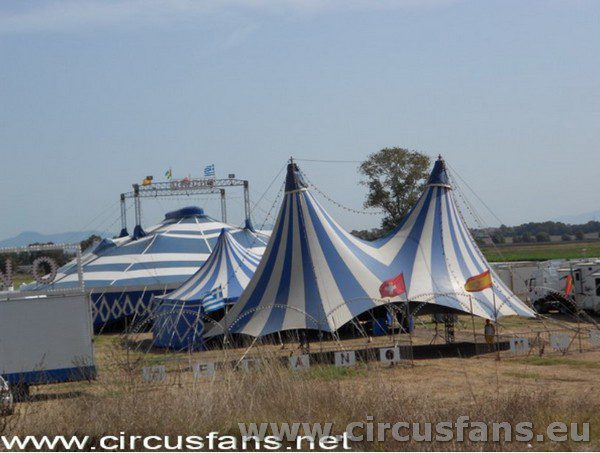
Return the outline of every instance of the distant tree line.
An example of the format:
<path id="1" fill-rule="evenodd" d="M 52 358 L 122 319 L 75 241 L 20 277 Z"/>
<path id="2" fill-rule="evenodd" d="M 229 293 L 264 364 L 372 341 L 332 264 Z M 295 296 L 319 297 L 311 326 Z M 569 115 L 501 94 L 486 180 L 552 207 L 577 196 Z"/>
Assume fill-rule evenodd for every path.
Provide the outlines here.
<path id="1" fill-rule="evenodd" d="M 399 224 L 422 194 L 430 171 L 431 161 L 427 155 L 399 147 L 383 149 L 370 155 L 360 166 L 358 170 L 362 178 L 361 184 L 368 188 L 364 207 L 379 209 L 382 213 L 381 226 L 368 230 L 355 230 L 350 233 L 364 240 L 373 240 L 383 237 Z M 594 233 L 600 237 L 600 222 L 592 221 L 579 225 L 566 224 L 561 222 L 546 221 L 548 222 L 531 222 L 511 227 L 502 224 L 499 228 L 477 229 L 471 231 L 479 244 L 489 243 L 490 238 L 496 244 L 506 243 L 509 237 L 512 243 L 550 242 L 553 237 L 560 237 L 562 241 L 582 240 L 589 234 Z"/>
<path id="2" fill-rule="evenodd" d="M 474 236 L 480 241 L 486 237 L 490 237 L 492 241 L 497 244 L 501 244 L 505 243 L 507 238 L 511 238 L 513 243 L 550 242 L 552 236 L 560 236 L 562 241 L 581 240 L 585 239 L 586 235 L 592 234 L 596 234 L 600 237 L 600 221 L 590 221 L 584 224 L 576 225 L 559 222 L 547 221 L 545 222 L 531 222 L 511 227 L 502 224 L 499 228 L 487 229 L 477 229 L 473 230 Z"/>
<path id="3" fill-rule="evenodd" d="M 9 258 L 15 272 L 18 266 L 30 266 L 36 258 L 43 256 L 52 258 L 56 262 L 58 266 L 62 266 L 73 259 L 73 255 L 69 254 L 62 250 L 50 250 L 46 251 L 31 251 L 7 254 L 0 255 L 0 272 L 5 271 L 5 261 Z M 81 249 L 84 251 L 102 239 L 98 235 L 93 235 L 80 242 Z M 47 243 L 35 243 L 29 244 L 30 246 L 41 245 L 53 245 L 52 241 Z"/>

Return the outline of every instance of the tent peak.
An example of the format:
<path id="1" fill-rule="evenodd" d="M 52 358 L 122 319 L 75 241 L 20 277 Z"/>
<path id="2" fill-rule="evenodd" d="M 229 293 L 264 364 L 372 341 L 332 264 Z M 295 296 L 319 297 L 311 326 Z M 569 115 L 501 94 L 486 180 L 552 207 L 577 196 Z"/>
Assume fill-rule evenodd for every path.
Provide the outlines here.
<path id="1" fill-rule="evenodd" d="M 439 155 L 438 159 L 435 163 L 427 182 L 427 186 L 440 186 L 444 187 L 451 188 L 450 181 L 448 176 L 446 167 L 445 162 L 441 155 Z"/>
<path id="2" fill-rule="evenodd" d="M 290 162 L 287 166 L 287 172 L 285 184 L 285 192 L 291 192 L 305 189 L 308 187 L 302 176 L 302 175 L 296 163 L 290 158 Z"/>

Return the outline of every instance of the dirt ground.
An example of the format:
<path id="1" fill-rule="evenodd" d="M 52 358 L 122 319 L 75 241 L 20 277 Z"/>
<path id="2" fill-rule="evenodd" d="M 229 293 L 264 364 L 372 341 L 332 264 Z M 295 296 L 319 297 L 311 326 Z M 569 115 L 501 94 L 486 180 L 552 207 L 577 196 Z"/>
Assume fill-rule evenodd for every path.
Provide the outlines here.
<path id="1" fill-rule="evenodd" d="M 539 431 L 552 421 L 590 423 L 592 442 L 580 443 L 533 442 L 529 445 L 521 443 L 399 443 L 393 439 L 378 443 L 359 443 L 352 445 L 355 450 L 373 449 L 382 450 L 406 449 L 513 450 L 588 450 L 600 448 L 599 424 L 600 420 L 600 348 L 593 347 L 584 333 L 580 342 L 575 330 L 578 326 L 583 333 L 596 326 L 565 320 L 546 322 L 513 319 L 503 321 L 500 338 L 528 337 L 534 347 L 527 353 L 516 354 L 509 351 L 493 352 L 468 358 L 443 358 L 406 361 L 391 367 L 376 361 L 358 364 L 352 368 L 337 368 L 332 365 L 317 365 L 302 371 L 291 371 L 281 363 L 280 357 L 299 353 L 298 345 L 254 345 L 249 351 L 243 348 L 184 354 L 168 354 L 123 346 L 143 344 L 145 334 L 126 339 L 116 334 L 96 337 L 95 343 L 98 377 L 96 381 L 40 386 L 33 389 L 31 401 L 19 404 L 17 414 L 0 428 L 6 434 L 88 434 L 92 436 L 121 431 L 152 434 L 224 432 L 239 436 L 237 422 L 333 422 L 336 429 L 342 429 L 347 423 L 373 416 L 375 421 L 451 421 L 462 415 L 489 421 L 531 421 Z M 415 344 L 443 343 L 443 332 L 436 337 L 434 324 L 425 322 L 418 325 L 414 334 L 349 340 L 311 344 L 311 352 L 322 350 L 354 350 L 366 347 Z M 267 363 L 263 368 L 248 372 L 226 368 L 218 371 L 213 378 L 194 379 L 189 367 L 194 361 L 236 361 L 242 357 L 261 358 Z M 457 341 L 470 341 L 482 331 L 482 324 L 467 317 L 460 320 L 456 333 Z M 168 373 L 165 382 L 144 382 L 141 377 L 141 367 L 165 363 Z M 567 352 L 553 351 L 548 344 L 548 331 L 568 333 L 573 337 Z"/>

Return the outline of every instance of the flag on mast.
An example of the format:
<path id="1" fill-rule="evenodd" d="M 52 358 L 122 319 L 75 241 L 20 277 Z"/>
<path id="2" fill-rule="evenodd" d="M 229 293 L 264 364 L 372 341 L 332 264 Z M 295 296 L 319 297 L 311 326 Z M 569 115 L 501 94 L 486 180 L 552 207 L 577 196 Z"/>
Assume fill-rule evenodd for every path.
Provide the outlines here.
<path id="1" fill-rule="evenodd" d="M 573 278 L 571 274 L 569 274 L 566 278 L 565 292 L 565 296 L 567 296 L 568 297 L 572 291 L 573 287 Z"/>
<path id="2" fill-rule="evenodd" d="M 209 313 L 220 309 L 225 307 L 225 302 L 223 294 L 222 286 L 220 285 L 215 288 L 204 295 L 201 302 L 203 309 L 205 313 Z"/>
<path id="3" fill-rule="evenodd" d="M 215 165 L 213 164 L 209 164 L 211 165 L 207 165 L 204 170 L 204 176 L 207 177 L 214 177 L 215 175 Z"/>
<path id="4" fill-rule="evenodd" d="M 479 292 L 492 287 L 493 285 L 491 274 L 489 268 L 486 271 L 478 275 L 468 278 L 466 282 L 464 287 L 466 292 Z"/>
<path id="5" fill-rule="evenodd" d="M 169 180 L 173 179 L 172 178 L 172 170 L 170 167 L 165 173 L 165 177 Z"/>
<path id="6" fill-rule="evenodd" d="M 393 278 L 386 280 L 381 284 L 379 288 L 380 294 L 382 298 L 399 296 L 406 293 L 406 287 L 404 279 L 403 273 L 401 273 Z"/>
<path id="7" fill-rule="evenodd" d="M 142 186 L 147 186 L 152 184 L 153 180 L 153 176 L 146 176 L 143 180 L 142 182 Z"/>

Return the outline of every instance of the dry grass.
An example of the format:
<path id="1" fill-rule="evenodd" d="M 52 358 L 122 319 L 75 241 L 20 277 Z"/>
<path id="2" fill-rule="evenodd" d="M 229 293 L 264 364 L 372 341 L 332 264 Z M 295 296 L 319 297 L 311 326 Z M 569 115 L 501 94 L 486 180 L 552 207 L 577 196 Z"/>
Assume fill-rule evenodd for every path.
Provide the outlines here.
<path id="1" fill-rule="evenodd" d="M 248 372 L 225 369 L 219 371 L 216 378 L 194 381 L 184 362 L 171 363 L 166 383 L 142 383 L 140 369 L 147 362 L 136 355 L 123 353 L 118 336 L 103 336 L 96 343 L 100 374 L 96 382 L 65 384 L 36 388 L 31 402 L 19 405 L 19 413 L 0 426 L 2 434 L 89 435 L 96 439 L 105 434 L 160 435 L 194 434 L 203 435 L 211 431 L 239 436 L 238 423 L 261 422 L 331 422 L 339 434 L 349 422 L 367 421 L 367 416 L 373 416 L 373 422 L 425 422 L 452 421 L 461 416 L 484 422 L 533 422 L 540 430 L 553 421 L 591 423 L 592 444 L 572 444 L 532 443 L 535 450 L 588 450 L 600 448 L 600 441 L 596 432 L 600 422 L 600 406 L 597 396 L 599 352 L 570 353 L 566 356 L 510 358 L 495 361 L 493 355 L 464 359 L 417 360 L 413 366 L 386 367 L 376 362 L 361 364 L 353 369 L 341 369 L 330 366 L 318 366 L 302 372 L 292 372 L 275 360 L 273 349 L 263 349 L 262 356 L 270 365 L 259 370 Z M 352 444 L 355 450 L 432 450 L 524 450 L 528 446 L 521 443 L 397 443 L 389 435 L 385 442 Z"/>

